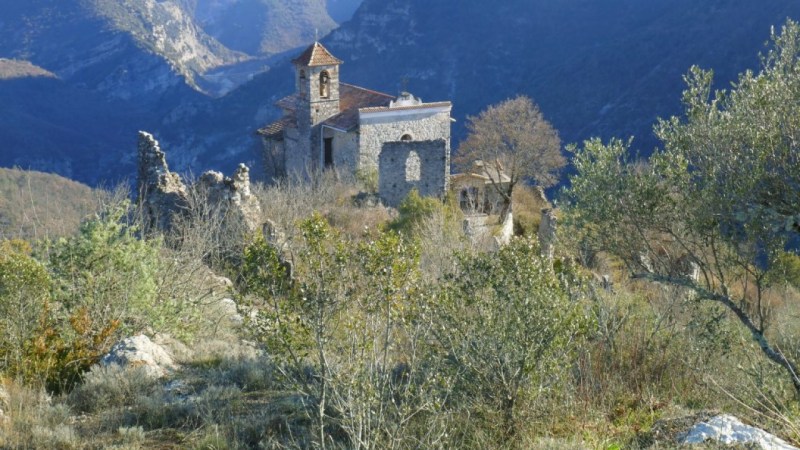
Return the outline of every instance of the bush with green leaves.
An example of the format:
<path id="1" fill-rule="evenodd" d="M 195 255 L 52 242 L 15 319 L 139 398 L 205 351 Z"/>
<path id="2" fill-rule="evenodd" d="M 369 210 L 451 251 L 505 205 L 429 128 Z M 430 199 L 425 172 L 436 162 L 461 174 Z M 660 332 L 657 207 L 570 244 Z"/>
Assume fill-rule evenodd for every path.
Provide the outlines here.
<path id="1" fill-rule="evenodd" d="M 494 445 L 508 444 L 514 439 L 519 428 L 543 394 L 560 388 L 574 359 L 574 353 L 591 323 L 588 318 L 572 273 L 559 263 L 555 267 L 545 258 L 541 257 L 538 246 L 532 240 L 518 239 L 495 254 L 483 254 L 462 259 L 455 274 L 441 286 L 438 295 L 432 297 L 430 306 L 436 338 L 449 372 L 456 381 L 453 403 L 480 422 L 478 427 L 494 435 Z"/>
<path id="2" fill-rule="evenodd" d="M 800 371 L 796 360 L 776 346 L 769 327 L 781 303 L 772 299 L 770 289 L 786 264 L 786 250 L 796 246 L 800 235 L 800 160 L 797 156 L 800 139 L 800 25 L 790 19 L 779 33 L 773 33 L 773 46 L 763 58 L 761 71 L 742 73 L 733 88 L 727 91 L 713 91 L 713 73 L 693 66 L 685 77 L 687 88 L 683 96 L 685 115 L 659 121 L 655 130 L 664 147 L 645 162 L 634 161 L 629 150 L 630 143 L 612 139 L 607 145 L 595 138 L 573 148 L 576 173 L 566 194 L 569 205 L 566 223 L 570 234 L 588 230 L 585 241 L 595 249 L 607 252 L 621 259 L 633 276 L 661 284 L 682 287 L 693 293 L 693 299 L 718 304 L 745 331 L 767 359 L 784 371 L 796 394 L 800 394 Z"/>
<path id="3" fill-rule="evenodd" d="M 122 321 L 122 332 L 137 331 L 150 323 L 148 316 L 157 302 L 160 240 L 139 239 L 136 234 L 137 228 L 125 222 L 129 204 L 125 203 L 110 208 L 99 217 L 83 224 L 78 235 L 56 241 L 49 250 L 49 262 L 56 286 L 55 296 L 67 312 L 85 308 L 98 324 L 106 324 L 116 320 Z"/>
<path id="4" fill-rule="evenodd" d="M 50 293 L 52 281 L 45 266 L 30 255 L 31 248 L 25 241 L 0 241 L 0 370 L 6 375 L 13 378 L 19 376 L 28 379 L 37 376 L 36 364 L 29 357 L 42 322 L 50 310 Z"/>
<path id="5" fill-rule="evenodd" d="M 314 441 L 323 448 L 332 440 L 345 441 L 353 448 L 385 448 L 389 445 L 423 439 L 434 439 L 442 433 L 441 423 L 427 422 L 428 414 L 436 409 L 440 379 L 435 373 L 423 374 L 429 325 L 420 320 L 421 295 L 418 246 L 395 232 L 377 233 L 364 241 L 356 242 L 336 231 L 319 214 L 299 223 L 301 238 L 294 250 L 294 271 L 289 281 L 276 251 L 261 239 L 249 247 L 245 255 L 246 291 L 260 296 L 266 304 L 254 321 L 254 328 L 260 339 L 268 345 L 288 381 L 312 402 L 307 414 L 312 421 Z"/>

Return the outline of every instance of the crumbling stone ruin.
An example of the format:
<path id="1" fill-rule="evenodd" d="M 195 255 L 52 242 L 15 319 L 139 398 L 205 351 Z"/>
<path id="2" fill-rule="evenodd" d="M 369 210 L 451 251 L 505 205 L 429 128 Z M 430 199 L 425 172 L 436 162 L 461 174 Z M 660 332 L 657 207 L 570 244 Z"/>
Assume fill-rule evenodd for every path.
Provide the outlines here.
<path id="1" fill-rule="evenodd" d="M 552 261 L 554 257 L 554 251 L 556 242 L 557 220 L 554 210 L 549 208 L 546 208 L 541 211 L 542 214 L 538 232 L 538 238 L 541 249 L 541 254 Z"/>
<path id="2" fill-rule="evenodd" d="M 213 208 L 219 208 L 226 214 L 234 220 L 244 225 L 249 232 L 258 229 L 261 211 L 259 201 L 251 192 L 250 187 L 249 168 L 244 164 L 240 164 L 231 178 L 224 177 L 222 173 L 214 171 L 207 171 L 199 179 L 194 188 L 207 202 Z"/>
<path id="3" fill-rule="evenodd" d="M 188 210 L 189 200 L 189 195 L 186 187 L 178 174 L 169 171 L 164 152 L 160 148 L 159 144 L 153 136 L 146 132 L 140 131 L 138 141 L 138 175 L 136 192 L 146 221 L 147 229 L 167 230 L 171 228 L 173 216 L 184 214 Z"/>
<path id="4" fill-rule="evenodd" d="M 195 213 L 220 214 L 226 227 L 238 228 L 248 232 L 256 231 L 260 225 L 261 210 L 259 200 L 251 193 L 248 167 L 242 163 L 230 178 L 218 172 L 210 171 L 203 174 L 195 184 L 187 187 L 178 174 L 169 171 L 165 156 L 158 143 L 150 133 L 140 132 L 138 148 L 139 154 L 139 173 L 137 184 L 138 200 L 145 218 L 146 226 L 150 229 L 165 231 L 170 230 L 176 217 L 186 215 L 202 206 L 203 210 Z"/>
<path id="5" fill-rule="evenodd" d="M 447 143 L 444 139 L 427 141 L 407 141 L 385 142 L 380 153 L 378 166 L 379 174 L 379 194 L 384 205 L 392 207 L 397 207 L 412 189 L 416 189 L 421 196 L 426 196 L 442 198 L 446 193 L 450 176 L 449 169 L 449 155 Z"/>

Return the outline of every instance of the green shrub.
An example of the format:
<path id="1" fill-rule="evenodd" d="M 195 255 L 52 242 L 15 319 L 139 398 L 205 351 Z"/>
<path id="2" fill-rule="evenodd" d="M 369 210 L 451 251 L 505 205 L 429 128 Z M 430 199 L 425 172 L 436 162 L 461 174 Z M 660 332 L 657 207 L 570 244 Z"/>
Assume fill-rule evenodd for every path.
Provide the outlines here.
<path id="1" fill-rule="evenodd" d="M 481 433 L 489 433 L 497 446 L 505 445 L 515 439 L 540 396 L 563 385 L 564 378 L 590 322 L 587 318 L 570 275 L 564 268 L 554 269 L 547 259 L 540 256 L 539 248 L 530 240 L 517 239 L 495 254 L 483 254 L 462 259 L 454 276 L 441 286 L 439 294 L 431 299 L 435 333 L 450 375 L 455 380 L 454 405 L 476 419 L 474 423 Z"/>
<path id="2" fill-rule="evenodd" d="M 357 170 L 355 176 L 356 180 L 360 183 L 367 192 L 372 193 L 377 193 L 379 188 L 378 184 L 379 182 L 378 173 L 377 169 L 361 168 Z"/>
<path id="3" fill-rule="evenodd" d="M 0 370 L 10 377 L 20 376 L 27 380 L 38 376 L 36 362 L 30 360 L 30 352 L 36 338 L 41 322 L 49 311 L 51 280 L 44 265 L 30 255 L 30 246 L 23 241 L 2 241 L 0 245 Z"/>
<path id="4" fill-rule="evenodd" d="M 443 212 L 446 219 L 450 220 L 461 216 L 461 212 L 453 197 L 447 196 L 444 201 L 431 197 L 421 197 L 416 189 L 412 189 L 411 191 L 398 207 L 398 217 L 388 224 L 389 230 L 396 231 L 405 234 L 416 234 L 419 230 L 420 225 L 427 219 L 433 216 L 438 212 Z"/>

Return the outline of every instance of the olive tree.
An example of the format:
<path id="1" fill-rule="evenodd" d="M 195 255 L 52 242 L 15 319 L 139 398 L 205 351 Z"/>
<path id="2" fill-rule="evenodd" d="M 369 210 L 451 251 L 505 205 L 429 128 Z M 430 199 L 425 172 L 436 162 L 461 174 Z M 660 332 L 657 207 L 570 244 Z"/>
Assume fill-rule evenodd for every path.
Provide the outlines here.
<path id="1" fill-rule="evenodd" d="M 630 158 L 629 144 L 615 139 L 606 145 L 598 140 L 587 141 L 582 148 L 574 148 L 576 173 L 566 194 L 572 230 L 581 230 L 593 245 L 623 259 L 633 276 L 689 289 L 697 300 L 713 302 L 727 309 L 732 317 L 747 330 L 767 358 L 783 369 L 799 394 L 800 379 L 795 362 L 771 341 L 767 332 L 774 309 L 766 295 L 776 264 L 786 251 L 796 251 L 800 228 L 800 27 L 790 20 L 779 35 L 773 32 L 773 47 L 763 58 L 760 72 L 744 72 L 730 90 L 712 92 L 712 72 L 693 67 L 685 78 L 688 86 L 683 97 L 686 115 L 660 121 L 655 129 L 664 146 L 643 163 Z"/>
<path id="2" fill-rule="evenodd" d="M 557 132 L 544 117 L 538 106 L 528 97 L 520 96 L 489 107 L 477 116 L 468 118 L 467 126 L 469 134 L 458 150 L 459 154 L 454 160 L 460 170 L 469 170 L 473 163 L 479 160 L 484 162 L 485 168 L 483 175 L 487 176 L 493 189 L 497 192 L 502 200 L 501 221 L 511 212 L 513 188 L 519 183 L 529 180 L 542 187 L 553 186 L 558 180 L 559 170 L 567 163 L 561 151 L 561 143 Z M 508 176 L 507 183 L 500 179 L 503 172 Z"/>

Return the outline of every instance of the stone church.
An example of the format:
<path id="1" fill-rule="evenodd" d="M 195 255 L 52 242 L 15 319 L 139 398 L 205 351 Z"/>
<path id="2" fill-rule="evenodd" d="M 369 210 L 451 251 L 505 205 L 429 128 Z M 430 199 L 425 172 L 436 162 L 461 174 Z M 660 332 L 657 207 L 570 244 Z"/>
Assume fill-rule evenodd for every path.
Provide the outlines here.
<path id="1" fill-rule="evenodd" d="M 320 42 L 315 42 L 292 61 L 295 69 L 295 93 L 278 101 L 276 105 L 282 109 L 284 115 L 277 121 L 267 125 L 257 132 L 263 139 L 265 168 L 270 177 L 298 176 L 308 179 L 320 170 L 333 169 L 340 173 L 378 173 L 380 194 L 385 204 L 395 207 L 413 187 L 422 195 L 441 196 L 447 191 L 450 173 L 451 101 L 425 103 L 405 91 L 397 97 L 341 82 L 340 73 L 341 60 L 337 59 Z"/>

